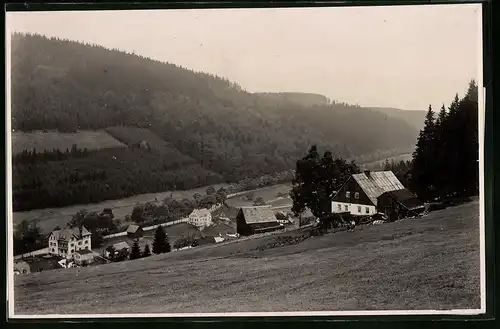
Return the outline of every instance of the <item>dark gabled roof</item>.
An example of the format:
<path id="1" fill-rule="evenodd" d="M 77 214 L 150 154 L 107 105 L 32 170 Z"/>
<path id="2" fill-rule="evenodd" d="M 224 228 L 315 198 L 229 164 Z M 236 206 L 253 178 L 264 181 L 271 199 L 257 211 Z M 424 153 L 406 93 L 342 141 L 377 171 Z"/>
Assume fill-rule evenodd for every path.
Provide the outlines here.
<path id="1" fill-rule="evenodd" d="M 133 234 L 137 232 L 141 227 L 137 225 L 132 224 L 132 225 L 129 226 L 127 230 L 127 233 L 129 233 Z"/>
<path id="2" fill-rule="evenodd" d="M 424 206 L 424 203 L 417 198 L 412 192 L 405 188 L 399 190 L 387 192 L 382 195 L 386 194 L 390 196 L 395 200 L 405 207 L 410 210 Z"/>
<path id="3" fill-rule="evenodd" d="M 366 173 L 353 174 L 349 180 L 354 179 L 365 193 L 370 200 L 374 204 L 372 205 L 377 205 L 377 198 L 382 194 L 386 192 L 404 189 L 404 187 L 392 171 L 381 171 L 377 172 L 371 172 L 367 175 Z M 341 192 L 339 191 L 334 197 Z"/>
<path id="4" fill-rule="evenodd" d="M 275 223 L 279 225 L 275 216 L 274 212 L 267 206 L 260 207 L 240 207 L 240 213 L 242 213 L 244 217 L 246 224 L 270 223 Z"/>
<path id="5" fill-rule="evenodd" d="M 75 252 L 81 255 L 89 254 L 93 254 L 93 251 L 92 251 L 88 249 L 81 249 L 83 250 L 79 250 Z"/>

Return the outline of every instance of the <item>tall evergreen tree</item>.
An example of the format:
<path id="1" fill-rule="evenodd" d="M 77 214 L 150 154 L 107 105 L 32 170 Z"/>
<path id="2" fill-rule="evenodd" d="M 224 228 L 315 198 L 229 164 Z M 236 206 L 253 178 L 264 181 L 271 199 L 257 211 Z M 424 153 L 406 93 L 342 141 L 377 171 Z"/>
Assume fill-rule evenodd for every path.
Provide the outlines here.
<path id="1" fill-rule="evenodd" d="M 433 197 L 435 186 L 435 178 L 437 175 L 435 165 L 436 144 L 435 123 L 435 115 L 430 104 L 429 106 L 423 129 L 421 130 L 417 140 L 416 148 L 413 154 L 412 177 L 413 188 L 419 197 L 425 200 L 429 200 Z"/>
<path id="2" fill-rule="evenodd" d="M 147 257 L 151 256 L 151 252 L 149 244 L 146 244 L 143 252 L 142 257 Z"/>
<path id="3" fill-rule="evenodd" d="M 158 226 L 156 230 L 155 229 L 155 234 L 153 244 L 153 253 L 158 254 L 169 252 L 170 252 L 170 245 L 166 234 L 162 226 Z"/>
<path id="4" fill-rule="evenodd" d="M 139 244 L 138 239 L 135 239 L 132 247 L 130 255 L 130 259 L 132 260 L 136 259 L 141 258 L 141 252 Z"/>

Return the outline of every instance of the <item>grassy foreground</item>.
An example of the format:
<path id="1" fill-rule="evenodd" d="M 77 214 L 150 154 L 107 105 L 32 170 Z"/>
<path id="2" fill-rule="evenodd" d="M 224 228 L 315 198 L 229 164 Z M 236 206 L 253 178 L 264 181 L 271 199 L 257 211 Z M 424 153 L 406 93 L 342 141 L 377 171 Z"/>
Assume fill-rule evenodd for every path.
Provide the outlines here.
<path id="1" fill-rule="evenodd" d="M 277 239 L 277 235 L 251 239 L 223 245 L 202 247 L 138 260 L 79 269 L 66 269 L 15 277 L 15 314 L 54 314 L 206 312 L 234 312 L 388 310 L 415 310 L 480 308 L 479 227 L 479 202 L 474 202 L 432 213 L 427 217 L 376 226 L 357 227 L 355 232 L 342 232 L 309 238 L 299 244 L 260 251 L 254 249 Z"/>

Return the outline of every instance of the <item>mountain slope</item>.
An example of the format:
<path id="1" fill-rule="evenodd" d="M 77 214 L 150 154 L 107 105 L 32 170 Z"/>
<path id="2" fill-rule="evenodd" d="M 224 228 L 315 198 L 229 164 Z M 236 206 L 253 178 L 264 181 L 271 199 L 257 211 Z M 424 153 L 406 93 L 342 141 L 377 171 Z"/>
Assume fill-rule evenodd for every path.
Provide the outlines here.
<path id="1" fill-rule="evenodd" d="M 207 171 L 202 176 L 218 177 L 230 181 L 293 169 L 297 159 L 303 155 L 313 143 L 322 149 L 328 149 L 338 156 L 353 158 L 363 157 L 369 159 L 371 154 L 378 154 L 382 151 L 408 150 L 414 145 L 418 131 L 400 119 L 388 118 L 384 114 L 345 104 L 324 104 L 305 107 L 295 102 L 281 102 L 247 92 L 236 84 L 212 75 L 188 70 L 178 66 L 99 46 L 35 35 L 13 34 L 12 42 L 12 127 L 19 131 L 54 129 L 64 132 L 105 129 L 120 126 L 146 129 L 168 143 L 169 147 L 194 160 Z M 161 155 L 144 155 L 140 150 L 126 153 L 127 158 L 137 155 L 160 158 L 154 161 L 161 161 Z M 158 186 L 181 186 L 180 180 L 167 184 L 164 176 Z M 35 188 L 39 182 L 35 179 L 27 185 Z M 86 168 L 79 162 L 72 167 Z M 154 175 L 162 175 L 160 170 Z"/>
<path id="2" fill-rule="evenodd" d="M 395 108 L 381 107 L 371 107 L 370 110 L 374 110 L 385 114 L 389 117 L 398 118 L 403 120 L 413 127 L 419 130 L 423 128 L 425 119 L 426 111 L 417 111 L 403 110 Z"/>

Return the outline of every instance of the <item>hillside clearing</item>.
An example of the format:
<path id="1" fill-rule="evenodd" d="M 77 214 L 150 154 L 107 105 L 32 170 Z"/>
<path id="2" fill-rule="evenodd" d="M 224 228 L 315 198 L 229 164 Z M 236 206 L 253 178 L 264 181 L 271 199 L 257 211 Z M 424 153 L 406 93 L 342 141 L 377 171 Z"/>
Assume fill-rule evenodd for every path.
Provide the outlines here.
<path id="1" fill-rule="evenodd" d="M 159 313 L 238 312 L 374 310 L 432 310 L 480 308 L 479 271 L 479 202 L 474 202 L 434 212 L 421 219 L 407 220 L 376 226 L 359 227 L 353 232 L 341 232 L 320 237 L 311 237 L 296 245 L 259 251 L 254 249 L 277 238 L 278 234 L 223 245 L 200 247 L 139 260 L 78 269 L 57 270 L 15 277 L 15 314 Z"/>
<path id="2" fill-rule="evenodd" d="M 36 149 L 37 152 L 50 151 L 54 149 L 57 149 L 63 152 L 67 149 L 70 150 L 75 143 L 79 149 L 86 149 L 91 150 L 111 148 L 122 147 L 126 147 L 126 145 L 111 136 L 111 135 L 104 131 L 94 131 L 86 130 L 73 133 L 63 133 L 54 131 L 42 132 L 44 131 L 22 132 L 12 132 L 12 153 L 16 154 L 26 150 Z"/>

